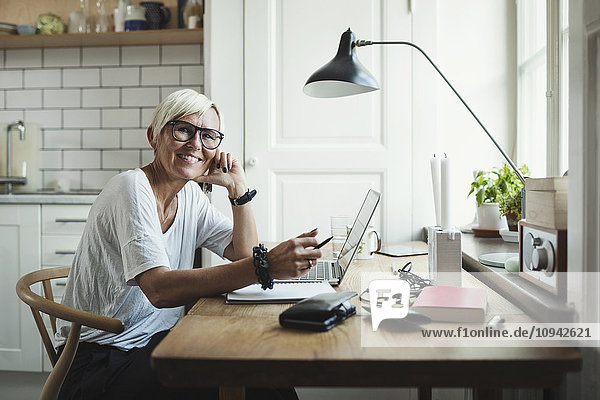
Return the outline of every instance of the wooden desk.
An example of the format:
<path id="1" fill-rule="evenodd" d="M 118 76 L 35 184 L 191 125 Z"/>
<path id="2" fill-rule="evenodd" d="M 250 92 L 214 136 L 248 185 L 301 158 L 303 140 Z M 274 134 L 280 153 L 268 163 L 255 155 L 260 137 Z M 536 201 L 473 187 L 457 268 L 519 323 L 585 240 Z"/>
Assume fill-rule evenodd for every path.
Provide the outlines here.
<path id="1" fill-rule="evenodd" d="M 172 387 L 221 386 L 221 398 L 243 398 L 243 387 L 335 386 L 344 387 L 474 387 L 474 398 L 501 398 L 501 387 L 535 387 L 546 388 L 558 385 L 566 372 L 580 370 L 582 356 L 573 348 L 440 347 L 361 347 L 361 318 L 369 317 L 363 311 L 329 332 L 319 333 L 283 329 L 278 322 L 278 314 L 290 305 L 225 305 L 223 297 L 200 299 L 190 311 L 174 328 L 152 353 L 152 361 L 163 383 Z M 390 271 L 390 263 L 402 266 L 408 258 L 396 259 L 377 256 L 373 260 L 355 261 L 338 289 L 344 291 L 360 291 L 360 272 Z M 488 291 L 488 315 L 505 314 L 508 321 L 530 321 L 529 317 L 494 292 Z M 427 256 L 410 257 L 416 270 L 426 271 L 427 267 Z M 484 285 L 464 271 L 463 285 Z M 427 398 L 431 391 L 420 389 L 420 396 Z M 353 302 L 360 311 L 359 300 L 354 297 Z"/>

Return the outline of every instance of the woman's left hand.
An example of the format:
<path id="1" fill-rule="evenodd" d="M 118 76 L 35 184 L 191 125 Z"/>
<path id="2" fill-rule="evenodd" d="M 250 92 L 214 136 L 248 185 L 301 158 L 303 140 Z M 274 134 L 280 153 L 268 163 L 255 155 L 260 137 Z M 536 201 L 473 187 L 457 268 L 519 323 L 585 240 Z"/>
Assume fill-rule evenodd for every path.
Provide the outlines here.
<path id="1" fill-rule="evenodd" d="M 199 183 L 206 183 L 213 184 L 225 187 L 228 191 L 229 197 L 236 198 L 244 194 L 248 189 L 244 170 L 238 160 L 233 157 L 231 153 L 221 151 L 217 149 L 207 174 L 193 179 Z"/>

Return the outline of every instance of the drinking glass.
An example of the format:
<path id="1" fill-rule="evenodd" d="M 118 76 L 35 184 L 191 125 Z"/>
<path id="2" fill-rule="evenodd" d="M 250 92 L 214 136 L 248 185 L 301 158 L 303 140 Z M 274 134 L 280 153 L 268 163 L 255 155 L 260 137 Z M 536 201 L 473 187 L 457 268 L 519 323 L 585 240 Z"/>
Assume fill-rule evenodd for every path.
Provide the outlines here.
<path id="1" fill-rule="evenodd" d="M 346 215 L 337 215 L 330 217 L 331 229 L 331 234 L 333 238 L 331 242 L 332 244 L 333 257 L 337 258 L 347 237 L 347 226 L 351 221 L 351 217 Z"/>

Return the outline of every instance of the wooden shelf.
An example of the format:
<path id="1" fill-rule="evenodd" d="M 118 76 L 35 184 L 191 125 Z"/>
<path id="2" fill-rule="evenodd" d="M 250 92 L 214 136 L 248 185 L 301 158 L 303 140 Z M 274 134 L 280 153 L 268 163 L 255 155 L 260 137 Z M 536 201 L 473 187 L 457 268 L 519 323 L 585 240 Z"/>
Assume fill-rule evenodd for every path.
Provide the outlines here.
<path id="1" fill-rule="evenodd" d="M 35 35 L 0 35 L 0 49 L 27 48 L 75 47 L 111 46 L 132 45 L 180 44 L 199 44 L 203 43 L 203 30 L 199 29 L 165 29 L 163 30 L 157 30 L 79 34 Z"/>

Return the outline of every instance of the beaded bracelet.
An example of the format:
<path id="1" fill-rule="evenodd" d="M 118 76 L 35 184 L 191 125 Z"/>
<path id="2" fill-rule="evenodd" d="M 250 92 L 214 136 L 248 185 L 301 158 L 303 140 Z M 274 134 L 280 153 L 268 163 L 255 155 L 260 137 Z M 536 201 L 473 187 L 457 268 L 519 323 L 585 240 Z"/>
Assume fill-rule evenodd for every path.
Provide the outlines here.
<path id="1" fill-rule="evenodd" d="M 269 273 L 269 265 L 267 261 L 267 248 L 262 244 L 258 244 L 260 245 L 253 248 L 253 261 L 255 269 L 255 272 L 258 278 L 258 283 L 260 283 L 263 290 L 273 289 L 273 282 L 274 282 Z"/>

